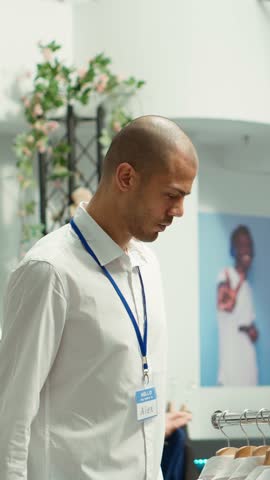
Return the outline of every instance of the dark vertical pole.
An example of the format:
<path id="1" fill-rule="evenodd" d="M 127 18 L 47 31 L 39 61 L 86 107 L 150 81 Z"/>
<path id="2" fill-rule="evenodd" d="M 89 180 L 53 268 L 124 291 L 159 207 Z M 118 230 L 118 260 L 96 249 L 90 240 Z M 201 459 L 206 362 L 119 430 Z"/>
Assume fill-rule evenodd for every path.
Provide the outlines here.
<path id="1" fill-rule="evenodd" d="M 46 154 L 42 153 L 38 153 L 38 167 L 39 183 L 40 203 L 39 208 L 40 206 L 40 221 L 44 226 L 42 230 L 43 235 L 46 235 L 47 231 L 46 218 Z"/>
<path id="2" fill-rule="evenodd" d="M 68 181 L 68 188 L 69 204 L 73 203 L 72 202 L 71 195 L 75 188 L 75 175 L 74 175 L 76 168 L 76 150 L 75 146 L 76 138 L 75 132 L 76 126 L 76 121 L 74 111 L 72 106 L 68 104 L 66 124 L 67 128 L 67 141 L 70 148 L 68 155 L 68 169 L 71 174 Z"/>
<path id="3" fill-rule="evenodd" d="M 103 157 L 102 152 L 102 146 L 99 139 L 100 139 L 102 131 L 105 113 L 103 107 L 100 105 L 97 110 L 97 120 L 96 124 L 97 128 L 97 170 L 98 183 L 100 181 L 102 170 Z"/>

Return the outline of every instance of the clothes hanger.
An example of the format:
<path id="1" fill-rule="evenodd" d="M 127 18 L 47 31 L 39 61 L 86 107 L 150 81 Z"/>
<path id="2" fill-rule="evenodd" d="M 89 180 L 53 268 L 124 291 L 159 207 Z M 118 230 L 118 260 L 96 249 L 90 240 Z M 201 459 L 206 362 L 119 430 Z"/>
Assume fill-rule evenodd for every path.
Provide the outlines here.
<path id="1" fill-rule="evenodd" d="M 252 456 L 252 454 L 256 447 L 250 445 L 250 441 L 248 436 L 242 425 L 242 421 L 244 417 L 248 423 L 247 415 L 248 409 L 245 409 L 243 413 L 241 414 L 240 419 L 240 427 L 242 430 L 247 440 L 247 445 L 239 448 L 237 450 L 234 458 L 239 458 L 248 457 Z"/>
<path id="2" fill-rule="evenodd" d="M 270 466 L 270 449 L 268 449 L 265 454 L 265 457 L 263 465 Z M 268 415 L 268 425 L 270 429 L 270 415 Z"/>
<path id="3" fill-rule="evenodd" d="M 263 465 L 270 466 L 270 449 L 268 449 L 265 455 L 265 459 L 264 460 Z"/>
<path id="4" fill-rule="evenodd" d="M 222 415 L 219 416 L 218 423 L 218 427 L 221 433 L 226 437 L 227 441 L 227 447 L 222 448 L 217 451 L 216 452 L 216 456 L 220 456 L 229 455 L 234 456 L 237 450 L 237 448 L 233 447 L 230 446 L 230 439 L 228 435 L 224 432 L 223 427 L 221 427 L 220 423 L 222 417 L 226 424 L 226 415 L 228 412 L 228 410 L 225 410 Z"/>
<path id="5" fill-rule="evenodd" d="M 265 455 L 270 446 L 266 444 L 266 438 L 264 433 L 262 429 L 259 427 L 258 422 L 258 417 L 260 416 L 263 421 L 263 412 L 267 410 L 267 409 L 262 408 L 257 414 L 256 417 L 256 424 L 257 428 L 260 432 L 262 434 L 263 440 L 263 445 L 256 447 L 252 454 L 254 456 L 260 456 Z M 269 422 L 269 416 L 268 418 L 268 424 Z"/>

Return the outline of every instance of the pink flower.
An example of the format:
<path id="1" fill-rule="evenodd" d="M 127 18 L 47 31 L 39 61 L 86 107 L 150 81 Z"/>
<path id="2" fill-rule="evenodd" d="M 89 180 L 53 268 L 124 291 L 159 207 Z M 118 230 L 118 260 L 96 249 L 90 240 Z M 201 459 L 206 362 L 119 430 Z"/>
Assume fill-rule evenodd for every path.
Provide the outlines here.
<path id="1" fill-rule="evenodd" d="M 33 128 L 37 130 L 38 131 L 42 131 L 42 123 L 39 121 L 38 121 L 33 124 Z"/>
<path id="2" fill-rule="evenodd" d="M 24 181 L 24 176 L 22 175 L 18 175 L 17 178 L 19 182 L 19 183 L 23 183 Z"/>
<path id="3" fill-rule="evenodd" d="M 78 75 L 80 79 L 83 79 L 85 76 L 87 72 L 87 69 L 85 68 L 81 68 L 77 70 Z"/>
<path id="4" fill-rule="evenodd" d="M 103 93 L 105 91 L 109 78 L 107 74 L 101 74 L 98 79 L 97 83 L 96 84 L 96 91 L 99 93 Z"/>
<path id="5" fill-rule="evenodd" d="M 33 135 L 28 135 L 27 138 L 27 143 L 32 144 L 34 143 L 34 139 Z"/>
<path id="6" fill-rule="evenodd" d="M 113 124 L 113 129 L 115 133 L 116 131 L 116 133 L 120 131 L 121 129 L 121 123 L 118 121 L 114 121 Z"/>
<path id="7" fill-rule="evenodd" d="M 42 124 L 41 125 L 40 130 L 43 134 L 47 136 L 48 134 L 48 128 L 46 123 Z"/>
<path id="8" fill-rule="evenodd" d="M 47 127 L 45 122 L 37 121 L 33 124 L 33 127 L 34 129 L 43 133 L 44 133 L 46 136 L 48 132 L 47 131 Z"/>
<path id="9" fill-rule="evenodd" d="M 24 146 L 22 149 L 23 154 L 28 157 L 31 157 L 32 153 L 31 155 L 31 151 L 28 147 Z"/>
<path id="10" fill-rule="evenodd" d="M 43 110 L 40 104 L 38 103 L 34 106 L 33 113 L 35 116 L 39 116 L 43 114 Z"/>
<path id="11" fill-rule="evenodd" d="M 25 108 L 29 108 L 30 106 L 30 100 L 26 97 L 22 97 L 23 105 L 24 103 Z"/>
<path id="12" fill-rule="evenodd" d="M 100 79 L 101 82 L 107 84 L 107 83 L 109 79 L 108 75 L 106 74 L 101 74 L 99 79 Z"/>
<path id="13" fill-rule="evenodd" d="M 99 83 L 96 87 L 96 91 L 99 93 L 103 93 L 105 89 L 104 85 L 100 84 Z"/>
<path id="14" fill-rule="evenodd" d="M 37 147 L 40 153 L 45 153 L 46 151 L 46 146 L 43 140 L 39 140 L 37 143 Z"/>
<path id="15" fill-rule="evenodd" d="M 43 56 L 45 61 L 48 62 L 50 62 L 52 60 L 53 56 L 52 50 L 48 48 L 43 48 L 42 51 Z"/>
<path id="16" fill-rule="evenodd" d="M 56 121 L 49 121 L 47 124 L 47 129 L 48 133 L 52 132 L 59 128 L 59 123 Z"/>
<path id="17" fill-rule="evenodd" d="M 62 74 L 58 73 L 55 77 L 55 78 L 58 82 L 63 83 L 65 80 L 65 78 Z"/>

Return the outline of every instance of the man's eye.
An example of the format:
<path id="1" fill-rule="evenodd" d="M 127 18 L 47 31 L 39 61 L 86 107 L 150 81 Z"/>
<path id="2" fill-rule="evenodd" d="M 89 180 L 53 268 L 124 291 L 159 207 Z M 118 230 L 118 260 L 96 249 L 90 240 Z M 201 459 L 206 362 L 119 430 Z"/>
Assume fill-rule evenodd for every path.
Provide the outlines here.
<path id="1" fill-rule="evenodd" d="M 168 193 L 167 196 L 171 199 L 175 199 L 178 197 L 174 194 L 172 194 Z"/>

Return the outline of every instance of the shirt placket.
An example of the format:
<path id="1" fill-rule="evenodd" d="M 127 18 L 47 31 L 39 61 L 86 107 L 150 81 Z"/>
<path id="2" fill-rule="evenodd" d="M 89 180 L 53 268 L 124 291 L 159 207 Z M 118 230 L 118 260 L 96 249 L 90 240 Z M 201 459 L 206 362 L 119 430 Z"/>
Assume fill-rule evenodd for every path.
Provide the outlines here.
<path id="1" fill-rule="evenodd" d="M 145 447 L 146 451 L 146 480 L 156 480 L 154 479 L 153 478 L 153 439 L 152 424 L 153 420 L 149 419 L 144 422 Z"/>
<path id="2" fill-rule="evenodd" d="M 144 332 L 144 314 L 142 292 L 141 285 L 140 281 L 137 267 L 133 267 L 130 273 L 130 281 L 135 310 L 134 311 L 135 317 L 138 323 L 138 324 L 142 337 Z M 152 420 L 151 419 L 144 421 L 143 425 L 144 439 L 145 443 L 146 465 L 146 471 L 145 480 L 153 480 L 153 459 Z M 147 303 L 147 297 L 146 300 Z M 151 376 L 151 370 L 150 373 Z"/>

